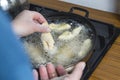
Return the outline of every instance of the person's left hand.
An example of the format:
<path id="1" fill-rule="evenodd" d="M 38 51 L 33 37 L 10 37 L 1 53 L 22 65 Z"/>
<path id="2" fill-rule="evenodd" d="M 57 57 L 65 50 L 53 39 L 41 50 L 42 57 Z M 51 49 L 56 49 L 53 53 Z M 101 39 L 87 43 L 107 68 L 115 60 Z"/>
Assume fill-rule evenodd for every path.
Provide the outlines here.
<path id="1" fill-rule="evenodd" d="M 82 76 L 82 74 L 86 64 L 84 63 L 86 62 L 79 62 L 75 67 L 72 73 L 71 74 L 67 74 L 67 72 L 63 66 L 61 65 L 59 65 L 55 68 L 53 64 L 52 63 L 48 63 L 46 66 L 42 65 L 40 66 L 38 72 L 34 69 L 33 71 L 34 77 L 35 79 L 33 80 L 38 80 L 39 76 L 40 78 L 40 80 L 80 80 L 80 79 Z M 40 76 L 38 74 L 39 72 Z"/>
<path id="2" fill-rule="evenodd" d="M 17 15 L 17 17 L 12 21 L 13 29 L 13 30 L 16 34 L 17 35 L 21 37 L 29 35 L 35 32 L 50 32 L 50 30 L 48 26 L 43 26 L 40 24 L 47 22 L 45 18 L 39 13 L 34 11 L 24 10 L 24 11 Z"/>

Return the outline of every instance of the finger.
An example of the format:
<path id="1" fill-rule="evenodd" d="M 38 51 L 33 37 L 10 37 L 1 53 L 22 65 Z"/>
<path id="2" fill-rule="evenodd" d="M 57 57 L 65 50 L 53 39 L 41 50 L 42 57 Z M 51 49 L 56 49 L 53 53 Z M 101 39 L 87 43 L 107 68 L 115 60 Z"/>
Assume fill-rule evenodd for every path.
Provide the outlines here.
<path id="1" fill-rule="evenodd" d="M 45 25 L 45 26 L 39 23 L 37 22 L 39 21 L 33 20 L 33 25 L 34 23 L 33 27 L 35 32 L 37 31 L 38 32 L 50 32 L 51 31 L 49 27 Z"/>
<path id="2" fill-rule="evenodd" d="M 57 72 L 59 76 L 63 76 L 63 75 L 67 74 L 67 72 L 62 65 L 58 65 L 56 68 Z"/>
<path id="3" fill-rule="evenodd" d="M 39 69 L 40 76 L 40 80 L 49 80 L 47 70 L 45 66 L 43 65 L 41 65 Z"/>
<path id="4" fill-rule="evenodd" d="M 52 63 L 48 63 L 47 65 L 47 69 L 48 73 L 50 79 L 57 77 L 57 75 L 54 65 Z"/>
<path id="5" fill-rule="evenodd" d="M 38 73 L 34 68 L 33 70 L 34 80 L 38 80 Z"/>
<path id="6" fill-rule="evenodd" d="M 86 64 L 84 63 L 86 62 L 82 62 L 78 63 L 75 67 L 74 72 L 73 70 L 72 74 L 69 75 L 69 79 L 72 80 L 80 80 L 81 77 Z"/>
<path id="7" fill-rule="evenodd" d="M 33 20 L 34 19 L 38 21 L 39 21 L 39 23 L 47 22 L 47 20 L 43 17 L 44 16 L 39 13 L 34 11 L 32 11 Z"/>
<path id="8" fill-rule="evenodd" d="M 35 31 L 40 32 L 50 32 L 52 30 L 48 27 L 39 25 L 33 28 L 35 28 Z"/>

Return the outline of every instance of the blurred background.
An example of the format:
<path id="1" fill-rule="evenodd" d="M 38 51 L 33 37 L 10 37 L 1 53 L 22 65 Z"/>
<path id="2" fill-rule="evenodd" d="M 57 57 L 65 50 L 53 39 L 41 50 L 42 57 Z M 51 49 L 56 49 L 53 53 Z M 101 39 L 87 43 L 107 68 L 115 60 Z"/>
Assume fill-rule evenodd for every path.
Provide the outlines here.
<path id="1" fill-rule="evenodd" d="M 114 13 L 120 14 L 120 0 L 62 0 L 60 1 L 70 2 L 68 3 L 78 4 L 79 5 L 88 7 L 100 10 Z"/>

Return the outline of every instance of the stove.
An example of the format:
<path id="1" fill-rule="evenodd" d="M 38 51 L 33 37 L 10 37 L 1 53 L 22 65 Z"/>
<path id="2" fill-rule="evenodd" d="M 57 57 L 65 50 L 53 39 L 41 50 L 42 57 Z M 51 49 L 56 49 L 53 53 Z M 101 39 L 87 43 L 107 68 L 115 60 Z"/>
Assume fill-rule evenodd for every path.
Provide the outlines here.
<path id="1" fill-rule="evenodd" d="M 91 19 L 89 19 L 90 21 L 94 26 L 97 33 L 97 39 L 94 52 L 92 54 L 89 59 L 88 59 L 86 63 L 87 65 L 85 69 L 81 80 L 87 80 L 95 69 L 102 59 L 111 46 L 115 40 L 119 35 L 120 33 L 120 29 L 115 27 L 114 25 L 110 24 L 95 20 Z M 58 12 L 60 11 L 56 10 L 40 6 L 34 5 L 31 4 L 30 6 L 30 10 L 36 11 L 39 12 L 45 17 L 49 14 L 53 14 Z"/>

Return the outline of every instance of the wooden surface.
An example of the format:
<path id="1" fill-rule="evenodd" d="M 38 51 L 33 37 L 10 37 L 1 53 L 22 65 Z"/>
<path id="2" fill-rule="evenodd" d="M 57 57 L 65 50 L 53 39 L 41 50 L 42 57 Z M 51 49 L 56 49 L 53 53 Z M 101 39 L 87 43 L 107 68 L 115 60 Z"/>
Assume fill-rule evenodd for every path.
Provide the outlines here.
<path id="1" fill-rule="evenodd" d="M 120 35 L 116 40 L 112 46 L 106 54 L 105 56 L 100 63 L 89 79 L 90 80 L 120 80 Z M 120 15 L 118 15 L 111 13 L 100 11 L 93 9 L 88 8 L 80 6 L 67 3 L 56 0 L 29 0 L 29 2 L 34 4 L 43 6 L 51 8 L 58 10 L 64 11 L 68 12 L 70 8 L 74 6 L 81 7 L 88 10 L 90 12 L 90 16 L 89 17 L 93 19 L 105 22 L 110 23 L 120 28 Z M 79 11 L 75 11 L 75 13 L 80 14 L 80 12 Z"/>

